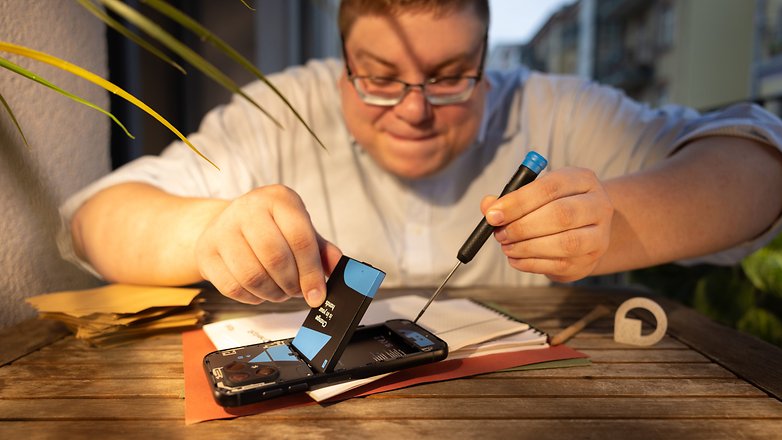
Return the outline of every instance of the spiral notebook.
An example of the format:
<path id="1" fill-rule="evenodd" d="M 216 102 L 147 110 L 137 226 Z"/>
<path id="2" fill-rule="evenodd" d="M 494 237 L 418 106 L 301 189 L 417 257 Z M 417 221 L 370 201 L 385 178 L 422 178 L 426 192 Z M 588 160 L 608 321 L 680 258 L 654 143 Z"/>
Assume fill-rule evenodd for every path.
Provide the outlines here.
<path id="1" fill-rule="evenodd" d="M 447 360 L 459 359 L 510 352 L 548 348 L 547 335 L 525 323 L 496 310 L 468 299 L 461 298 L 435 301 L 417 323 L 448 343 L 449 353 Z M 266 314 L 228 320 L 205 325 L 204 330 L 217 349 L 226 349 L 294 336 L 309 311 L 305 310 L 291 313 Z M 373 324 L 392 319 L 414 319 L 425 303 L 427 298 L 413 295 L 383 299 L 377 299 L 371 304 L 360 324 Z M 322 401 L 383 377 L 375 377 L 343 383 L 307 392 L 315 401 Z"/>

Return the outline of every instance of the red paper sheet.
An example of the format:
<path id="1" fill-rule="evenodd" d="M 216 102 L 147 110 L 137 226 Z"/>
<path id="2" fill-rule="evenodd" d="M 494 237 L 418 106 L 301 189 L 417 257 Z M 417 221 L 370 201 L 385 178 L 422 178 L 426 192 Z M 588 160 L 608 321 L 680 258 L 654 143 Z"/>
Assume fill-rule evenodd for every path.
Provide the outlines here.
<path id="1" fill-rule="evenodd" d="M 338 396 L 333 401 L 397 389 L 417 384 L 452 379 L 486 373 L 519 366 L 563 359 L 586 358 L 586 355 L 563 345 L 549 348 L 506 353 L 433 363 L 403 370 Z M 297 406 L 317 404 L 304 393 L 275 398 L 261 403 L 232 408 L 221 407 L 214 401 L 202 364 L 203 356 L 216 349 L 202 329 L 183 333 L 183 348 L 185 387 L 185 421 L 187 425 L 204 421 L 256 414 L 271 410 Z"/>

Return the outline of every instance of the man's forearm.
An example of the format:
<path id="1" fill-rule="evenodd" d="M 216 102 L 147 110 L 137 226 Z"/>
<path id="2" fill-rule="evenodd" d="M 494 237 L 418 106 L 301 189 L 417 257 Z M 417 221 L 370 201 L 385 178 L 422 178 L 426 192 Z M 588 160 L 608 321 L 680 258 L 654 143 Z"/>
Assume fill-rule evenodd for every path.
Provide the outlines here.
<path id="1" fill-rule="evenodd" d="M 170 195 L 149 185 L 138 183 L 126 183 L 103 190 L 87 201 L 76 213 L 71 224 L 75 249 L 78 255 L 88 261 L 109 281 L 145 284 L 178 285 L 201 281 L 195 258 L 195 244 L 200 234 L 215 215 L 222 211 L 228 202 L 220 200 L 183 198 Z"/>
<path id="2" fill-rule="evenodd" d="M 750 140 L 735 138 L 711 137 L 695 141 L 656 168 L 605 182 L 608 192 L 615 209 L 609 250 L 596 268 L 595 275 L 639 268 L 716 252 L 753 238 L 765 231 L 780 214 L 782 207 L 782 156 L 778 151 Z"/>

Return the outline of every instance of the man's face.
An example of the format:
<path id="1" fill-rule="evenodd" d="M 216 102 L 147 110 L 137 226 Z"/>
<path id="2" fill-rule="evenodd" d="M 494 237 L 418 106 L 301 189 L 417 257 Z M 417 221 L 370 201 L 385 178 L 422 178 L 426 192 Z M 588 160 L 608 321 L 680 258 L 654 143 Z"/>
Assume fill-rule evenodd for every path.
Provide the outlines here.
<path id="1" fill-rule="evenodd" d="M 483 79 L 477 83 L 469 99 L 462 103 L 434 106 L 427 101 L 420 88 L 411 88 L 402 101 L 390 108 L 364 103 L 348 78 L 344 74 L 339 82 L 345 120 L 348 128 L 357 141 L 383 168 L 400 177 L 414 179 L 430 175 L 442 169 L 473 142 L 479 129 L 487 85 Z M 473 76 L 477 74 L 482 56 L 485 30 L 483 25 L 469 9 L 440 16 L 418 12 L 391 17 L 377 16 L 365 16 L 357 18 L 345 42 L 346 59 L 353 75 L 393 78 L 413 84 L 418 84 L 432 78 L 460 76 Z"/>

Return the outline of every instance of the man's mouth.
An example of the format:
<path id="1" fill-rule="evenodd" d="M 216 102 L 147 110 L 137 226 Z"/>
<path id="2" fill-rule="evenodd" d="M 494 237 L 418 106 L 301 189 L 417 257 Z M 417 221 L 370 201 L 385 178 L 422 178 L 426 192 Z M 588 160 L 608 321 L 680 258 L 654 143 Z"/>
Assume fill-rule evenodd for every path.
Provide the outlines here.
<path id="1" fill-rule="evenodd" d="M 390 136 L 394 138 L 403 141 L 422 141 L 431 139 L 435 137 L 435 133 L 420 133 L 416 134 L 406 133 L 397 133 L 389 132 Z"/>

